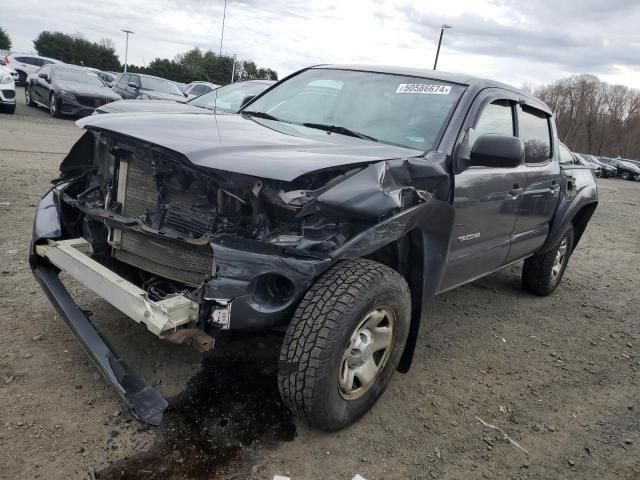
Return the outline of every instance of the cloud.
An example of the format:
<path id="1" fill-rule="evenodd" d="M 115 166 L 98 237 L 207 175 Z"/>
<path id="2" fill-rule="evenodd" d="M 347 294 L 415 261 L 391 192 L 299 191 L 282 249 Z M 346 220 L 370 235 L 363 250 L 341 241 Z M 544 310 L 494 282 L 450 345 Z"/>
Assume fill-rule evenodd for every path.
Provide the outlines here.
<path id="1" fill-rule="evenodd" d="M 413 0 L 228 0 L 223 52 L 256 61 L 257 65 L 274 68 L 283 76 L 307 65 L 322 63 L 352 63 L 385 64 L 431 68 L 441 23 L 455 26 L 445 34 L 438 68 L 483 76 L 515 84 L 548 82 L 569 74 L 593 73 L 612 81 L 640 88 L 640 32 L 636 27 L 640 22 L 640 4 L 635 0 L 539 0 L 532 2 L 517 0 L 450 0 L 446 2 L 429 2 Z M 12 36 L 16 50 L 31 51 L 33 39 L 43 30 L 56 30 L 70 33 L 79 32 L 94 42 L 106 36 L 114 40 L 120 57 L 124 58 L 124 35 L 119 29 L 128 28 L 136 32 L 130 40 L 129 59 L 132 63 L 147 63 L 157 57 L 170 58 L 194 47 L 219 51 L 224 0 L 102 0 L 98 2 L 74 0 L 3 0 L 2 24 Z"/>

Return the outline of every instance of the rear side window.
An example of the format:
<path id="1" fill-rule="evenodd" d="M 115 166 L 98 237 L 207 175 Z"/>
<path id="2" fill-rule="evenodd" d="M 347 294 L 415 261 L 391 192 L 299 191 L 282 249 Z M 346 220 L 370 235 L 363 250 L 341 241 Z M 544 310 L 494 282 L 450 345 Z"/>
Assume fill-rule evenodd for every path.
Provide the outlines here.
<path id="1" fill-rule="evenodd" d="M 487 134 L 498 134 L 512 136 L 514 135 L 513 109 L 511 103 L 505 100 L 498 100 L 484 106 L 479 116 L 476 120 L 474 127 L 469 130 L 469 145 L 472 146 L 480 135 Z"/>
<path id="2" fill-rule="evenodd" d="M 525 147 L 525 159 L 526 163 L 542 163 L 548 161 L 551 157 L 551 136 L 548 116 L 543 112 L 527 107 L 523 107 L 519 109 L 518 123 L 519 127 L 519 136 L 523 142 Z"/>

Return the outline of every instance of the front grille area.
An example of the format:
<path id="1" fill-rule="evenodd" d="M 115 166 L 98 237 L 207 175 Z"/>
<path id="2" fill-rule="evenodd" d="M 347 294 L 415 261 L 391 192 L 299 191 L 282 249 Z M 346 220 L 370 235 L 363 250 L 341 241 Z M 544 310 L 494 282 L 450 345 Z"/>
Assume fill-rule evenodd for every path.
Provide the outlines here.
<path id="1" fill-rule="evenodd" d="M 76 99 L 81 105 L 89 107 L 96 108 L 112 101 L 110 98 L 76 95 Z"/>
<path id="2" fill-rule="evenodd" d="M 3 90 L 3 92 L 2 92 L 4 96 L 7 100 L 10 100 L 15 98 L 15 91 L 11 90 Z"/>
<path id="3" fill-rule="evenodd" d="M 199 286 L 205 278 L 213 274 L 214 262 L 212 251 L 209 246 L 197 246 L 183 242 L 159 238 L 133 231 L 121 230 L 120 247 L 113 249 L 113 256 L 123 262 L 154 274 L 192 286 Z M 117 199 L 123 203 L 123 215 L 128 217 L 141 216 L 148 210 L 155 211 L 158 207 L 158 193 L 155 178 L 152 174 L 144 172 L 135 162 L 130 162 L 126 170 L 126 180 L 122 178 L 126 183 L 124 199 Z M 187 228 L 192 232 L 200 229 L 204 234 L 209 220 L 205 212 L 198 212 L 191 210 L 187 197 L 173 199 L 175 203 L 166 214 L 166 223 L 180 231 Z"/>

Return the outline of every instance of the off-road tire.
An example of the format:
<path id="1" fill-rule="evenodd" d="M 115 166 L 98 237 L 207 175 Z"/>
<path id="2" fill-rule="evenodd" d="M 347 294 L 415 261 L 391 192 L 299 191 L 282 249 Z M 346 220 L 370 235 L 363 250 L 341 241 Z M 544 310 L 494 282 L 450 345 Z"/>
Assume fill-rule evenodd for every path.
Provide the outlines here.
<path id="1" fill-rule="evenodd" d="M 525 290 L 531 293 L 541 296 L 546 296 L 550 294 L 558 287 L 561 282 L 565 272 L 573 249 L 574 239 L 574 231 L 571 225 L 566 228 L 564 233 L 556 245 L 549 251 L 531 256 L 524 261 L 522 273 L 522 285 Z M 558 251 L 564 239 L 567 241 L 566 247 L 566 251 L 559 274 L 554 278 L 552 271 Z"/>
<path id="2" fill-rule="evenodd" d="M 279 390 L 284 403 L 297 415 L 313 427 L 326 431 L 336 431 L 353 423 L 368 412 L 386 388 L 398 364 L 408 336 L 411 314 L 411 302 L 409 288 L 404 278 L 391 268 L 370 260 L 359 259 L 340 262 L 323 274 L 307 292 L 297 309 L 288 328 L 280 353 L 278 377 Z M 346 400 L 341 393 L 338 383 L 338 375 L 345 350 L 349 344 L 351 336 L 366 313 L 382 306 L 391 308 L 395 315 L 395 336 L 385 364 L 381 367 L 370 386 L 359 398 Z"/>

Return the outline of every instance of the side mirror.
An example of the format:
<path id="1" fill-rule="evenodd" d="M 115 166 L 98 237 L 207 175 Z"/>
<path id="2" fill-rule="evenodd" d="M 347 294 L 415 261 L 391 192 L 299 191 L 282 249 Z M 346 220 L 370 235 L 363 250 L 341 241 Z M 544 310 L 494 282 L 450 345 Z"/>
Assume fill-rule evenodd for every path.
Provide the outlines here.
<path id="1" fill-rule="evenodd" d="M 506 135 L 492 134 L 483 134 L 477 138 L 472 148 L 469 161 L 469 165 L 476 166 L 501 167 L 503 168 L 516 167 L 522 164 L 525 156 L 525 149 L 522 140 L 516 137 Z"/>
<path id="2" fill-rule="evenodd" d="M 256 95 L 250 95 L 245 97 L 244 97 L 241 104 L 241 108 L 243 106 L 255 98 Z"/>
<path id="3" fill-rule="evenodd" d="M 129 83 L 128 81 L 128 86 L 132 88 L 137 89 L 138 87 L 137 83 L 132 81 L 130 81 Z"/>
<path id="4" fill-rule="evenodd" d="M 39 78 L 43 79 L 47 82 L 49 82 L 49 78 L 48 74 L 44 73 L 41 73 L 37 76 L 39 76 Z"/>
<path id="5" fill-rule="evenodd" d="M 187 98 L 188 98 L 189 94 L 185 92 L 183 92 L 184 97 Z"/>

